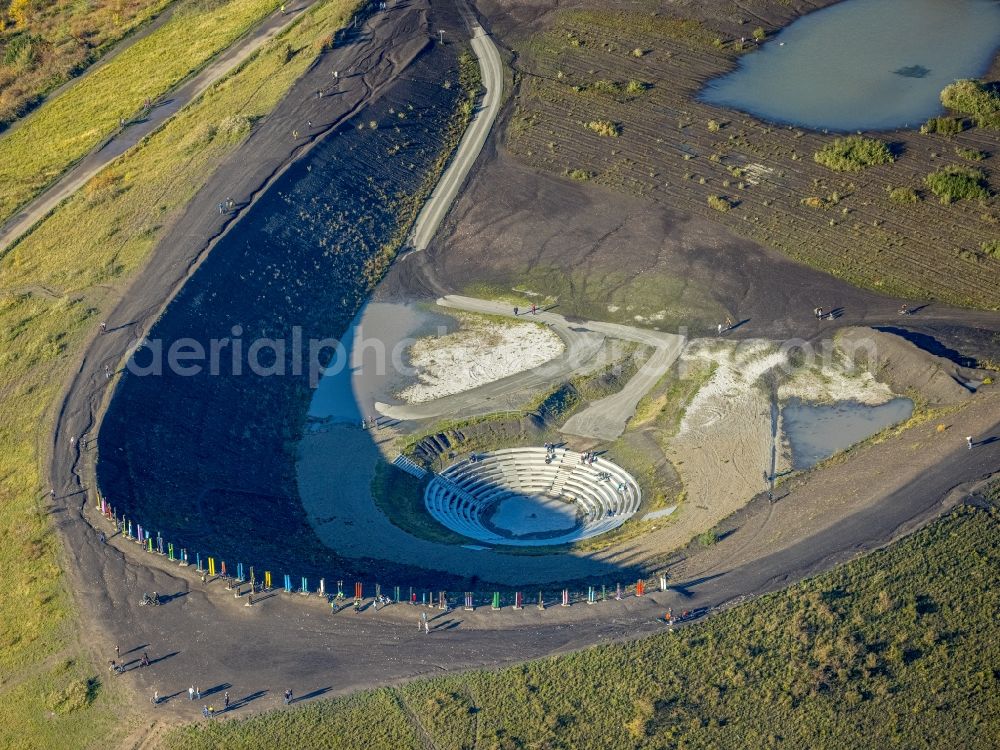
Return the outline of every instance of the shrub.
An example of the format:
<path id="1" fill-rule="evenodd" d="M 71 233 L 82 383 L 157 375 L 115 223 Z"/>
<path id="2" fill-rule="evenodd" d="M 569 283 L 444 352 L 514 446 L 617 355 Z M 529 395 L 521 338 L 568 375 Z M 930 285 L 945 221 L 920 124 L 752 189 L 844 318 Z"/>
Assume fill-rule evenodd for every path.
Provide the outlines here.
<path id="1" fill-rule="evenodd" d="M 949 109 L 971 116 L 979 126 L 995 129 L 1000 129 L 1000 96 L 977 81 L 965 79 L 957 81 L 949 85 L 942 91 L 940 96 L 942 104 Z"/>
<path id="2" fill-rule="evenodd" d="M 641 48 L 636 48 L 632 50 L 632 56 L 636 58 L 640 58 L 647 54 L 647 51 Z"/>
<path id="3" fill-rule="evenodd" d="M 723 212 L 727 211 L 732 207 L 732 203 L 725 197 L 717 195 L 709 195 L 707 201 L 709 206 L 714 209 Z"/>
<path id="4" fill-rule="evenodd" d="M 921 134 L 937 133 L 947 135 L 953 135 L 964 131 L 967 126 L 966 120 L 962 118 L 942 116 L 932 118 L 920 127 Z"/>
<path id="5" fill-rule="evenodd" d="M 1000 240 L 986 240 L 981 243 L 980 247 L 983 253 L 1000 259 Z"/>
<path id="6" fill-rule="evenodd" d="M 650 84 L 639 80 L 631 79 L 626 86 L 626 92 L 631 95 L 637 95 L 642 93 L 649 89 L 652 86 Z"/>
<path id="7" fill-rule="evenodd" d="M 973 161 L 981 161 L 988 157 L 986 153 L 977 149 L 956 147 L 956 154 L 965 159 Z"/>
<path id="8" fill-rule="evenodd" d="M 877 139 L 865 138 L 858 136 L 849 136 L 844 138 L 838 138 L 825 146 L 814 154 L 815 161 L 835 171 L 859 171 L 869 166 L 894 162 L 894 157 L 885 143 Z"/>
<path id="9" fill-rule="evenodd" d="M 919 202 L 919 197 L 915 190 L 911 187 L 898 187 L 889 190 L 889 197 L 892 202 L 899 204 L 913 204 Z"/>
<path id="10" fill-rule="evenodd" d="M 712 530 L 708 530 L 697 536 L 697 540 L 699 544 L 706 547 L 714 545 L 718 540 L 717 534 Z"/>
<path id="11" fill-rule="evenodd" d="M 591 90 L 601 93 L 610 94 L 616 94 L 620 93 L 622 87 L 619 83 L 607 80 L 598 80 L 591 85 Z"/>
<path id="12" fill-rule="evenodd" d="M 939 197 L 942 203 L 947 204 L 958 200 L 988 197 L 989 193 L 986 187 L 985 174 L 980 170 L 960 165 L 948 165 L 930 174 L 925 178 L 925 182 L 932 192 Z"/>
<path id="13" fill-rule="evenodd" d="M 755 40 L 759 42 L 763 41 L 766 37 L 766 32 L 762 27 L 758 27 L 753 30 L 752 35 Z"/>
<path id="14" fill-rule="evenodd" d="M 616 123 L 606 120 L 595 120 L 587 123 L 586 127 L 599 135 L 606 137 L 618 137 L 621 133 L 621 127 Z"/>
<path id="15" fill-rule="evenodd" d="M 707 124 L 707 127 L 710 132 L 717 132 L 720 130 L 721 126 L 719 122 L 713 119 L 710 119 Z"/>
<path id="16" fill-rule="evenodd" d="M 574 169 L 568 173 L 571 179 L 579 181 L 585 181 L 590 179 L 593 175 L 588 171 L 580 169 Z"/>

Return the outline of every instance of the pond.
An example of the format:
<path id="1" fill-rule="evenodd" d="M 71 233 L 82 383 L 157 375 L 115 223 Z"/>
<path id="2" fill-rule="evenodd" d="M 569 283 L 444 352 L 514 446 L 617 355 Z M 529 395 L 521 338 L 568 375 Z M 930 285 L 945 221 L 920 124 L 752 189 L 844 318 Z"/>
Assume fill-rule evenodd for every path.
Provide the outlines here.
<path id="1" fill-rule="evenodd" d="M 769 121 L 837 131 L 884 130 L 916 126 L 943 111 L 939 99 L 941 90 L 956 79 L 977 77 L 988 69 L 1000 42 L 1000 4 L 994 0 L 846 0 L 795 21 L 755 51 L 744 54 L 736 70 L 709 82 L 698 98 L 711 104 L 739 109 Z"/>
<path id="2" fill-rule="evenodd" d="M 782 409 L 783 429 L 791 448 L 793 469 L 802 470 L 810 468 L 824 459 L 857 443 L 862 441 L 888 427 L 906 420 L 912 415 L 914 406 L 909 398 L 895 398 L 883 404 L 873 406 L 850 401 L 836 402 L 832 404 L 815 404 L 792 399 Z"/>

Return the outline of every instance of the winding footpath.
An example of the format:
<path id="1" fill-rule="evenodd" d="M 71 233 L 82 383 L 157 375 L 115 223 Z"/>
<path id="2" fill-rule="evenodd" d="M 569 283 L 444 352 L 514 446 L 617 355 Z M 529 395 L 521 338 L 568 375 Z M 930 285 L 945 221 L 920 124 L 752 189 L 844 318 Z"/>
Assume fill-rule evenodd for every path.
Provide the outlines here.
<path id="1" fill-rule="evenodd" d="M 478 60 L 485 94 L 482 103 L 460 142 L 448 167 L 416 219 L 409 244 L 413 251 L 425 250 L 436 233 L 480 154 L 499 112 L 503 93 L 503 67 L 497 47 L 482 27 L 471 18 L 464 7 L 461 12 L 472 30 L 471 47 Z"/>

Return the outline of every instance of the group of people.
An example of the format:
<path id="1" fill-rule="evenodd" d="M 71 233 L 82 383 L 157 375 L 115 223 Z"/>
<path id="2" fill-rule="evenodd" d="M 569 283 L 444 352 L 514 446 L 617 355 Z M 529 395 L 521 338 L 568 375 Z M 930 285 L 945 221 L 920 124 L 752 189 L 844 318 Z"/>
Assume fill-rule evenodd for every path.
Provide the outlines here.
<path id="1" fill-rule="evenodd" d="M 116 658 L 109 660 L 109 670 L 117 674 L 123 674 L 127 668 L 125 662 L 119 662 L 120 654 L 120 649 L 117 645 L 115 646 Z M 147 652 L 143 651 L 138 664 L 140 668 L 150 666 L 150 661 Z"/>
<path id="2" fill-rule="evenodd" d="M 595 451 L 588 451 L 580 455 L 580 464 L 591 465 L 595 463 L 597 458 L 597 455 Z"/>

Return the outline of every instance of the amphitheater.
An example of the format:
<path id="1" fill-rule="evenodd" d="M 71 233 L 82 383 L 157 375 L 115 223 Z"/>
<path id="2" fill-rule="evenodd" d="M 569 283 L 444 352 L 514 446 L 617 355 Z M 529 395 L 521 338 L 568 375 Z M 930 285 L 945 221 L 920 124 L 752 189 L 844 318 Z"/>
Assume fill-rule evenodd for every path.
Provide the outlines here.
<path id="1" fill-rule="evenodd" d="M 620 526 L 639 510 L 641 490 L 630 474 L 609 460 L 600 457 L 584 463 L 581 453 L 562 448 L 555 448 L 549 461 L 546 448 L 507 449 L 473 455 L 449 467 L 431 481 L 425 491 L 425 506 L 430 514 L 449 529 L 479 542 L 499 545 L 536 546 L 565 544 L 593 537 Z"/>

